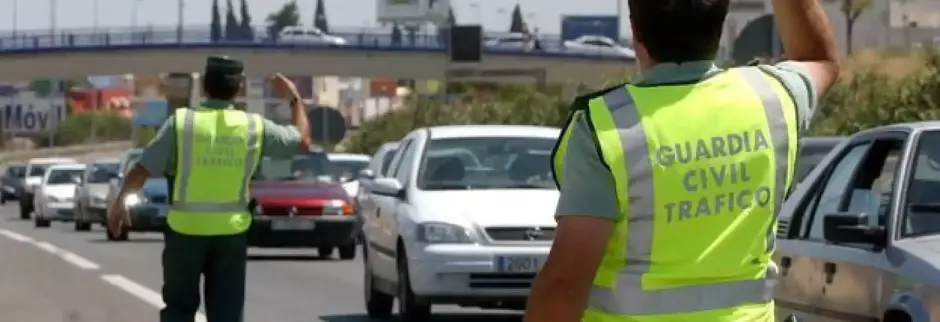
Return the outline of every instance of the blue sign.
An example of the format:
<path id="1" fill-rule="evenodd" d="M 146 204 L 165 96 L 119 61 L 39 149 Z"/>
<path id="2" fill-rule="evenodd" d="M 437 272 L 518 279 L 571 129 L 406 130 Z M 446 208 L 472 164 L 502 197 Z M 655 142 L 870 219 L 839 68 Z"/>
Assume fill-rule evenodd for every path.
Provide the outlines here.
<path id="1" fill-rule="evenodd" d="M 143 102 L 134 109 L 133 118 L 134 126 L 141 127 L 160 127 L 168 117 L 169 109 L 168 102 L 165 100 L 151 100 Z"/>
<path id="2" fill-rule="evenodd" d="M 2 118 L 3 132 L 9 134 L 35 134 L 48 133 L 54 131 L 66 115 L 66 106 L 63 102 L 41 101 L 35 101 L 24 103 L 12 103 L 3 105 L 3 113 Z"/>

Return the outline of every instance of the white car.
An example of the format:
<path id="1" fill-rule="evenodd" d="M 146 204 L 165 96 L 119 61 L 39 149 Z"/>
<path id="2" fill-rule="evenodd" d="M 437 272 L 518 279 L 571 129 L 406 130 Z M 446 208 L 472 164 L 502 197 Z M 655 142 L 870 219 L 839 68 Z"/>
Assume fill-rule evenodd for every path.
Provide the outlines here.
<path id="1" fill-rule="evenodd" d="M 346 191 L 349 197 L 354 198 L 358 192 L 359 188 L 359 183 L 358 176 L 361 170 L 367 168 L 370 162 L 370 156 L 362 154 L 338 153 L 329 153 L 327 156 L 334 168 L 338 171 L 341 182 L 344 182 L 343 187 Z"/>
<path id="2" fill-rule="evenodd" d="M 364 237 L 363 249 L 366 308 L 370 317 L 379 318 L 390 316 L 395 298 L 403 321 L 425 321 L 430 317 L 431 304 L 454 304 L 487 308 L 523 309 L 532 281 L 547 257 L 555 229 L 554 212 L 558 196 L 550 168 L 550 155 L 560 131 L 555 128 L 529 126 L 464 125 L 423 128 L 413 131 L 401 140 L 386 176 L 379 176 L 364 186 L 368 196 L 361 196 Z M 479 164 L 468 164 L 460 154 L 468 151 Z"/>
<path id="3" fill-rule="evenodd" d="M 68 158 L 35 158 L 28 161 L 25 172 L 24 185 L 24 189 L 23 193 L 20 197 L 19 203 L 20 211 L 20 218 L 24 220 L 30 219 L 31 213 L 35 210 L 34 205 L 35 189 L 42 181 L 42 179 L 49 167 L 56 164 L 70 164 L 77 163 L 76 159 Z"/>
<path id="4" fill-rule="evenodd" d="M 51 221 L 69 221 L 74 220 L 74 200 L 76 187 L 80 183 L 87 166 L 84 164 L 56 164 L 48 167 L 44 175 L 40 184 L 35 188 L 35 212 L 34 223 L 35 227 L 49 227 Z"/>
<path id="5" fill-rule="evenodd" d="M 300 26 L 287 26 L 280 32 L 278 40 L 279 42 L 300 44 L 316 44 L 338 46 L 346 45 L 347 41 L 341 37 L 329 35 L 319 29 L 315 28 Z"/>
<path id="6" fill-rule="evenodd" d="M 511 50 L 518 50 L 520 51 L 526 49 L 526 36 L 522 33 L 511 33 L 507 35 L 495 38 L 487 39 L 484 43 L 485 47 L 490 48 L 496 49 Z"/>
<path id="7" fill-rule="evenodd" d="M 574 39 L 565 41 L 564 40 L 563 45 L 566 51 L 571 52 L 588 54 L 609 55 L 630 58 L 635 58 L 636 54 L 633 49 L 625 47 L 609 37 L 594 35 L 584 35 Z"/>

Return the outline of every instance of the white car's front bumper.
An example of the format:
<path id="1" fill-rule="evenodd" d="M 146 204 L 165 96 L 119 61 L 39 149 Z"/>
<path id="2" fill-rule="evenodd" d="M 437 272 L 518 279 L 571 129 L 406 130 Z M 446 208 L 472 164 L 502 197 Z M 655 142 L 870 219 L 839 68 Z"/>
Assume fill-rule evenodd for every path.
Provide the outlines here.
<path id="1" fill-rule="evenodd" d="M 409 252 L 409 264 L 411 287 L 417 296 L 432 298 L 453 298 L 454 302 L 465 302 L 461 299 L 512 298 L 527 298 L 533 280 L 538 270 L 547 258 L 550 248 L 549 244 L 511 246 L 462 244 L 434 244 L 421 246 L 418 250 Z M 509 266 L 508 262 L 521 265 Z"/>
<path id="2" fill-rule="evenodd" d="M 71 201 L 63 201 L 51 202 L 51 201 L 41 205 L 41 211 L 36 213 L 37 217 L 49 220 L 74 220 L 74 203 Z"/>

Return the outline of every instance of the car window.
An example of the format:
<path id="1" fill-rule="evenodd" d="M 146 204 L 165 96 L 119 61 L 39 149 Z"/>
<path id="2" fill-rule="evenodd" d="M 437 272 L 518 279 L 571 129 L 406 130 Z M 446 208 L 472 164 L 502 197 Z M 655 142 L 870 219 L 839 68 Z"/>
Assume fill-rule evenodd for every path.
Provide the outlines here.
<path id="1" fill-rule="evenodd" d="M 430 141 L 423 158 L 418 180 L 418 189 L 429 190 L 466 190 L 489 189 L 555 189 L 554 182 L 550 168 L 550 155 L 556 140 L 551 138 L 529 137 L 478 137 L 470 138 L 439 139 Z M 459 156 L 465 153 L 455 153 L 451 151 L 466 151 L 472 155 L 472 163 L 468 163 L 468 158 Z"/>
<path id="2" fill-rule="evenodd" d="M 259 170 L 260 170 L 255 179 L 278 180 L 303 181 L 310 180 L 329 183 L 336 183 L 340 181 L 337 171 L 324 153 L 315 152 L 284 159 L 274 159 L 266 157 L 262 160 Z"/>
<path id="3" fill-rule="evenodd" d="M 33 164 L 29 166 L 29 172 L 28 176 L 33 177 L 38 176 L 42 176 L 45 174 L 46 170 L 50 165 L 51 164 Z"/>
<path id="4" fill-rule="evenodd" d="M 908 237 L 940 234 L 940 212 L 929 208 L 922 207 L 921 205 L 936 205 L 940 204 L 940 160 L 940 147 L 935 144 L 940 138 L 940 131 L 928 131 L 923 133 L 918 141 L 918 145 L 915 150 L 913 165 L 903 207 L 904 211 L 902 221 L 902 236 Z"/>
<path id="5" fill-rule="evenodd" d="M 405 140 L 399 149 L 394 155 L 392 159 L 392 164 L 390 168 L 385 172 L 383 176 L 388 177 L 396 177 L 398 172 L 398 168 L 401 166 L 403 153 L 404 154 L 412 144 L 414 140 L 413 139 Z"/>
<path id="6" fill-rule="evenodd" d="M 596 46 L 608 47 L 612 47 L 612 46 L 609 42 L 602 40 L 597 39 L 594 39 L 590 40 L 584 41 L 584 44 Z"/>
<path id="7" fill-rule="evenodd" d="M 339 177 L 342 179 L 354 178 L 360 171 L 368 166 L 369 162 L 366 160 L 343 160 L 341 161 L 331 161 L 331 162 L 336 170 Z"/>
<path id="8" fill-rule="evenodd" d="M 852 147 L 836 164 L 827 180 L 821 190 L 821 194 L 816 197 L 814 203 L 816 207 L 807 207 L 812 216 L 804 217 L 805 222 L 811 222 L 808 239 L 817 240 L 823 240 L 823 230 L 822 223 L 824 215 L 837 212 L 844 193 L 845 193 L 852 178 L 852 175 L 861 162 L 869 147 L 868 143 Z"/>
<path id="9" fill-rule="evenodd" d="M 6 176 L 12 178 L 22 178 L 25 176 L 26 166 L 24 165 L 10 165 L 6 170 Z"/>
<path id="10" fill-rule="evenodd" d="M 88 174 L 87 183 L 109 183 L 112 174 L 117 172 L 119 165 L 115 163 L 100 163 L 98 164 L 92 164 L 88 170 Z"/>
<path id="11" fill-rule="evenodd" d="M 377 171 L 378 174 L 383 176 L 387 175 L 392 161 L 398 150 L 394 148 L 390 149 L 383 154 L 381 158 L 381 162 L 379 171 Z"/>
<path id="12" fill-rule="evenodd" d="M 80 179 L 84 171 L 83 169 L 56 169 L 49 173 L 48 181 L 47 179 L 46 183 L 47 185 L 66 184 L 73 184 L 79 179 Z"/>
<path id="13" fill-rule="evenodd" d="M 798 181 L 796 182 L 802 182 L 830 152 L 836 145 L 820 145 L 818 146 L 807 147 L 801 148 L 798 156 L 795 174 Z"/>
<path id="14" fill-rule="evenodd" d="M 399 164 L 395 173 L 396 179 L 404 185 L 408 183 L 412 172 L 414 167 L 412 161 L 415 157 L 417 144 L 413 144 L 414 140 L 412 140 L 412 144 L 410 144 L 404 149 L 399 161 L 398 162 Z"/>

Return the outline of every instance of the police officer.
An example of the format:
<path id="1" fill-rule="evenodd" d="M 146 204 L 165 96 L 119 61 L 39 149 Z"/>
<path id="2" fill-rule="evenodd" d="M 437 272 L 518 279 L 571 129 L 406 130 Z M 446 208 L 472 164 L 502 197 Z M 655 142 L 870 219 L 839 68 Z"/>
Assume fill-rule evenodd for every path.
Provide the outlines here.
<path id="1" fill-rule="evenodd" d="M 838 74 L 837 50 L 825 13 L 816 0 L 773 0 L 773 5 L 787 61 L 774 65 L 721 69 L 713 64 L 730 0 L 628 0 L 629 12 L 642 80 L 635 84 L 624 84 L 575 99 L 568 123 L 553 154 L 553 171 L 561 193 L 557 208 L 557 232 L 548 259 L 533 285 L 525 316 L 525 322 L 728 321 L 769 322 L 774 320 L 773 287 L 777 269 L 771 260 L 777 212 L 792 181 L 799 136 L 807 127 L 819 96 L 831 86 Z"/>
<path id="2" fill-rule="evenodd" d="M 243 64 L 239 61 L 224 57 L 209 57 L 202 80 L 204 92 L 208 98 L 201 107 L 178 109 L 162 126 L 154 138 L 145 148 L 139 161 L 126 176 L 123 186 L 109 212 L 109 228 L 114 232 L 131 223 L 122 202 L 127 195 L 139 189 L 151 174 L 167 177 L 170 184 L 171 205 L 162 259 L 164 283 L 162 293 L 166 306 L 160 313 L 161 322 L 193 322 L 200 305 L 200 278 L 204 275 L 205 312 L 209 322 L 242 322 L 247 248 L 246 232 L 252 222 L 248 208 L 250 179 L 262 157 L 287 158 L 310 149 L 309 127 L 302 101 L 293 83 L 279 74 L 272 79 L 275 91 L 290 102 L 293 125 L 281 126 L 256 114 L 233 109 L 234 99 L 244 85 Z"/>

